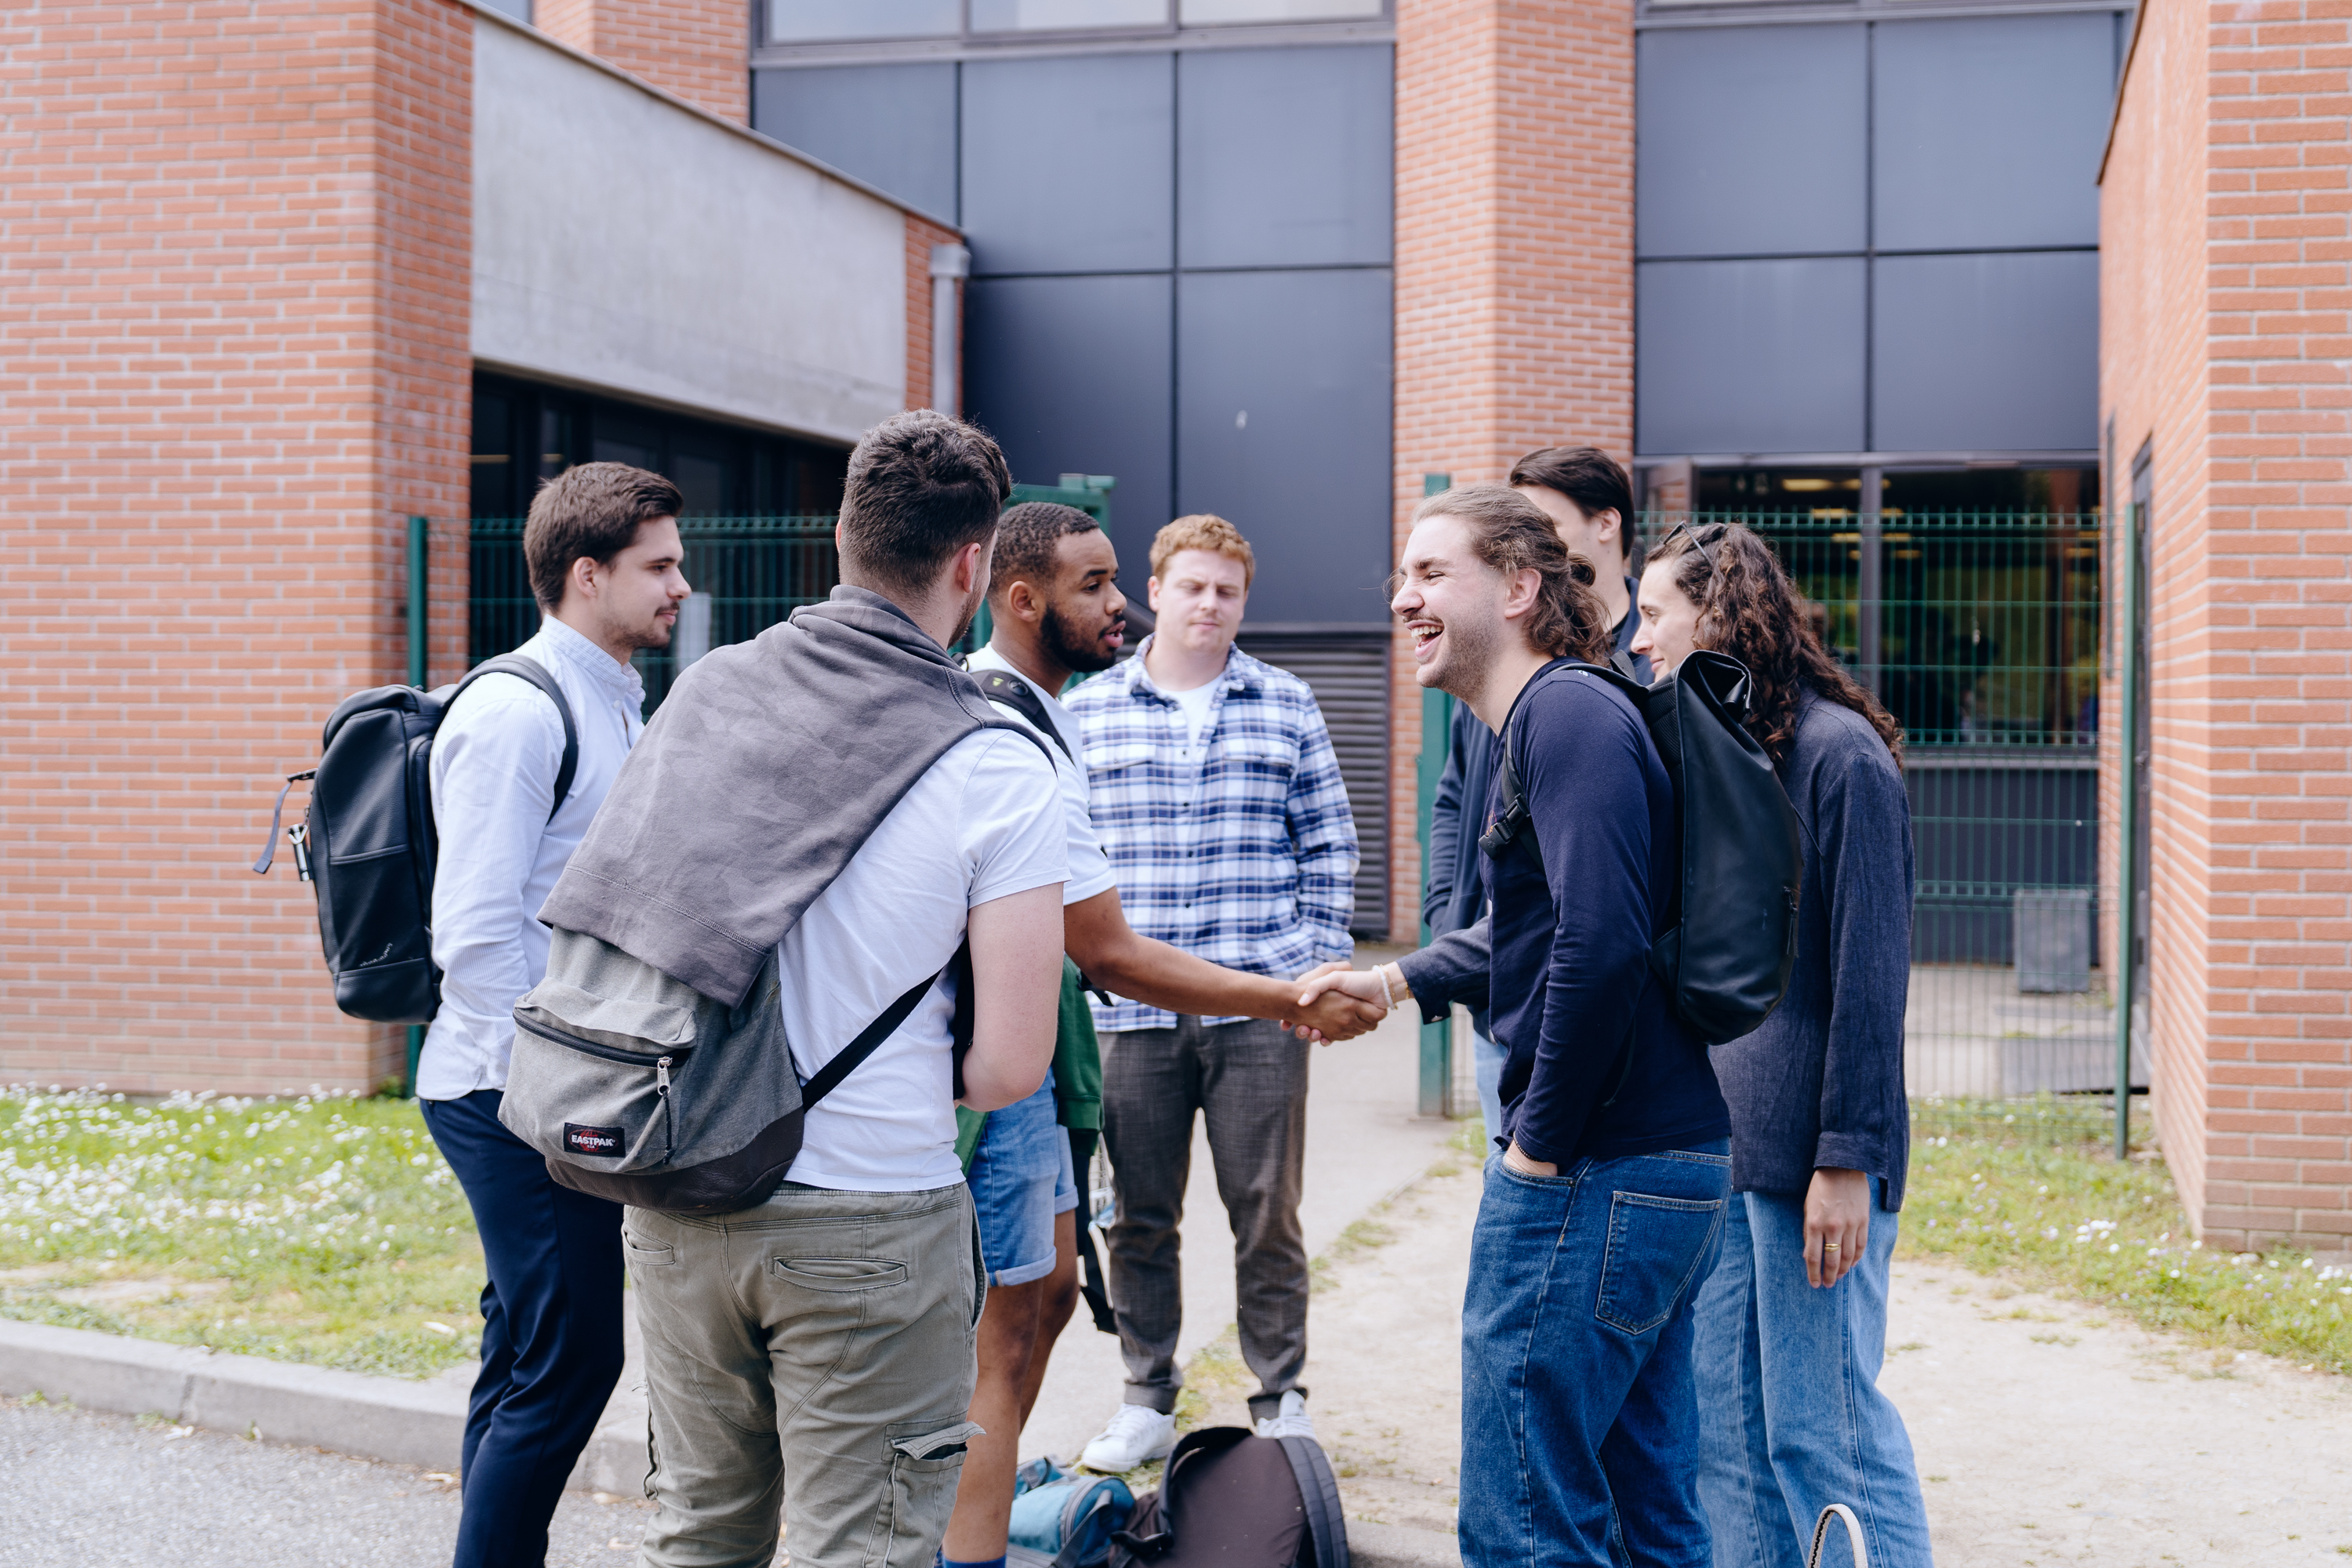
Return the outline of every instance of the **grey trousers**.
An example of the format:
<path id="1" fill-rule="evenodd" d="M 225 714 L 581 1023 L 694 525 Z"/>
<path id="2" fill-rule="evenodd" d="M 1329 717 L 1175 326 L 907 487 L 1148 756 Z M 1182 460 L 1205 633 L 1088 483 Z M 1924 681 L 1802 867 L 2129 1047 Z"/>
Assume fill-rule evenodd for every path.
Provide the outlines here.
<path id="1" fill-rule="evenodd" d="M 974 1213 L 966 1186 L 899 1194 L 838 1192 L 788 1184 L 760 1207 L 708 1218 L 626 1209 L 624 1242 L 644 1341 L 652 1466 L 647 1492 L 658 1504 L 640 1550 L 647 1568 L 764 1568 L 776 1555 L 781 1514 L 797 1568 L 929 1568 L 944 1534 L 972 1425 L 966 1418 L 974 1383 L 976 1329 L 984 1290 Z"/>
<path id="2" fill-rule="evenodd" d="M 1196 1112 L 1204 1114 L 1214 1173 L 1234 1236 L 1239 1338 L 1243 1359 L 1262 1387 L 1248 1402 L 1254 1417 L 1274 1415 L 1285 1392 L 1297 1388 L 1305 1359 L 1309 1272 L 1299 1217 L 1309 1046 L 1270 1021 L 1252 1020 L 1211 1026 L 1185 1015 L 1174 1028 L 1123 1031 L 1104 1036 L 1103 1136 L 1114 1173 L 1116 1214 L 1108 1234 L 1112 1295 L 1129 1376 L 1125 1402 L 1172 1413 L 1181 1380 L 1175 1358 L 1181 1319 L 1180 1236 Z"/>

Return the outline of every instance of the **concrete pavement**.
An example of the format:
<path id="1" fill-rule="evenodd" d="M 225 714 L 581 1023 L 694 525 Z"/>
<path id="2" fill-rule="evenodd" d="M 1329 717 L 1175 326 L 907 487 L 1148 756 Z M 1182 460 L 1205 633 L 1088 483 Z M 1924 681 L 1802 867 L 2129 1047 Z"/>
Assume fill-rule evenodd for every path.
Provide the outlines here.
<path id="1" fill-rule="evenodd" d="M 0 1561 L 17 1568 L 442 1568 L 449 1562 L 460 1510 L 456 1487 L 418 1468 L 128 1417 L 0 1400 Z M 632 1563 L 650 1505 L 574 1491 L 564 1496 L 551 1534 L 550 1568 Z"/>

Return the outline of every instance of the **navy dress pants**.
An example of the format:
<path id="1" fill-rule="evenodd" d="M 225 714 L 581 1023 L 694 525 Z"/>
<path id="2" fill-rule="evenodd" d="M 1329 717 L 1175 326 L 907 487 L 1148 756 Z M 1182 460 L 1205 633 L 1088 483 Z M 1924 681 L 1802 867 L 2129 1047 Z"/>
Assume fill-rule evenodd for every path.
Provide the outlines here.
<path id="1" fill-rule="evenodd" d="M 488 1280 L 481 1294 L 481 1368 L 471 1395 L 460 1467 L 463 1508 L 455 1557 L 456 1568 L 508 1568 L 544 1563 L 550 1521 L 567 1479 L 593 1434 L 623 1367 L 621 1205 L 561 1187 L 548 1174 L 544 1158 L 499 1122 L 499 1090 L 479 1090 L 457 1100 L 421 1102 L 427 1127 L 467 1194 L 486 1255 Z"/>

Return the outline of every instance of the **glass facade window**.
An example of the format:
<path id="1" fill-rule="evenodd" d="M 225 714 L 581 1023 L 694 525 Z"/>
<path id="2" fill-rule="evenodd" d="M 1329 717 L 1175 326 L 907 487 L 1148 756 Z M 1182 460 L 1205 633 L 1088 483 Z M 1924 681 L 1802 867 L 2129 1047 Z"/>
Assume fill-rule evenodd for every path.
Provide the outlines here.
<path id="1" fill-rule="evenodd" d="M 1180 0 L 1179 17 L 1186 26 L 1303 21 L 1378 17 L 1384 13 L 1383 0 Z"/>
<path id="2" fill-rule="evenodd" d="M 1168 18 L 1168 0 L 971 0 L 971 27 L 976 33 L 989 32 L 1114 28 L 1164 25 Z"/>
<path id="3" fill-rule="evenodd" d="M 853 39 L 954 37 L 962 30 L 961 0 L 767 0 L 769 41 L 778 44 L 820 42 Z"/>

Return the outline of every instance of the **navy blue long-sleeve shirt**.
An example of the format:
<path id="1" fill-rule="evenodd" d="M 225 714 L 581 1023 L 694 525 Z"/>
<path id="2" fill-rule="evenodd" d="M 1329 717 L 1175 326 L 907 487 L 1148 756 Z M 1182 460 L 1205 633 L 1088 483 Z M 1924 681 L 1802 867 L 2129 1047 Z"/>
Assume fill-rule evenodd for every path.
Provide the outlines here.
<path id="1" fill-rule="evenodd" d="M 1541 861 L 1520 843 L 1485 865 L 1493 906 L 1489 999 L 1495 1037 L 1509 1051 L 1500 1085 L 1507 1131 L 1532 1159 L 1565 1165 L 1579 1158 L 1616 1158 L 1728 1137 L 1729 1119 L 1704 1045 L 1673 1016 L 1646 962 L 1654 933 L 1678 875 L 1673 787 L 1640 716 L 1627 698 L 1591 674 L 1558 672 L 1538 677 L 1517 700 L 1519 771 Z M 1607 1104 L 1627 1042 L 1630 1025 L 1632 1062 L 1613 1101 Z"/>
<path id="2" fill-rule="evenodd" d="M 1870 1173 L 1883 1207 L 1897 1211 L 1904 1197 L 1909 1149 L 1903 1054 L 1915 869 L 1909 805 L 1901 771 L 1867 718 L 1807 690 L 1790 752 L 1778 770 L 1799 819 L 1805 853 L 1796 962 L 1782 1002 L 1756 1032 L 1716 1047 L 1713 1056 L 1734 1121 L 1733 1190 L 1803 1194 L 1817 1167 L 1856 1169 Z"/>

